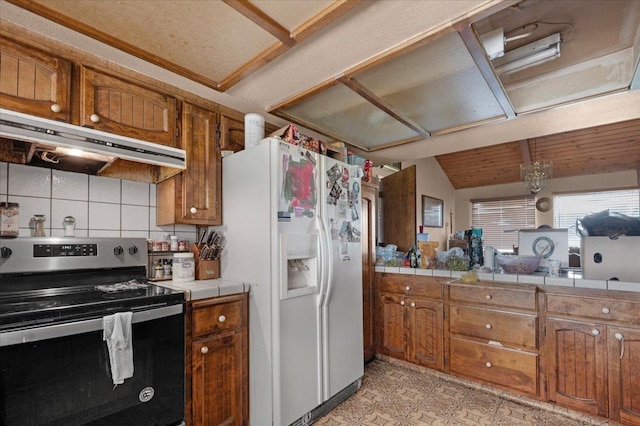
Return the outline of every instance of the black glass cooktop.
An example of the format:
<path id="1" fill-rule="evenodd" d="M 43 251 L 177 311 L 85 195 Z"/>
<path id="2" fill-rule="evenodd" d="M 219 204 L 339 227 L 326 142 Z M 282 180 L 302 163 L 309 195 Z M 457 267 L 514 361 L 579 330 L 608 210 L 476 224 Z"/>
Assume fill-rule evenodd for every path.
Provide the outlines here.
<path id="1" fill-rule="evenodd" d="M 145 279 L 144 268 L 126 268 L 126 270 L 85 271 L 81 272 L 39 275 L 3 276 L 0 285 L 0 330 L 29 327 L 85 319 L 97 318 L 117 312 L 142 310 L 180 303 L 184 301 L 183 293 L 151 284 Z"/>

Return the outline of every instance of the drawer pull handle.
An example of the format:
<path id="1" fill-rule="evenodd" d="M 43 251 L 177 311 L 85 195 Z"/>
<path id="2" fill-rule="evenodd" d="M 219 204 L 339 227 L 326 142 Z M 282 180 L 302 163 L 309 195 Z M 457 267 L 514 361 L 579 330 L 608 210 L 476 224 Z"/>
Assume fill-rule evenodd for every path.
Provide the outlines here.
<path id="1" fill-rule="evenodd" d="M 91 114 L 90 117 L 90 121 L 94 123 L 98 123 L 100 120 L 100 116 L 96 114 Z"/>
<path id="2" fill-rule="evenodd" d="M 608 314 L 610 313 L 610 309 L 606 307 L 603 307 L 601 311 L 602 311 L 603 314 Z"/>
<path id="3" fill-rule="evenodd" d="M 61 112 L 62 109 L 60 105 L 55 103 L 50 106 L 52 112 L 57 113 Z"/>
<path id="4" fill-rule="evenodd" d="M 405 305 L 405 301 L 401 301 L 400 304 L 400 305 L 404 306 Z"/>
<path id="5" fill-rule="evenodd" d="M 416 306 L 415 302 L 412 302 L 411 305 L 411 307 L 415 307 Z"/>
<path id="6" fill-rule="evenodd" d="M 201 353 L 204 354 L 208 353 L 209 350 L 207 346 L 203 346 L 201 349 Z"/>
<path id="7" fill-rule="evenodd" d="M 490 294 L 487 294 L 485 297 L 485 299 L 489 300 L 493 298 L 492 297 Z"/>
<path id="8" fill-rule="evenodd" d="M 226 321 L 226 316 L 224 315 L 220 315 L 218 319 L 221 323 Z"/>
<path id="9" fill-rule="evenodd" d="M 620 360 L 621 359 L 622 359 L 624 355 L 624 338 L 623 334 L 618 332 L 619 333 L 615 333 L 614 337 L 619 341 L 622 343 L 621 346 Z"/>
<path id="10" fill-rule="evenodd" d="M 411 287 L 410 286 L 406 286 L 405 289 L 406 291 L 410 291 L 411 289 Z"/>
<path id="11" fill-rule="evenodd" d="M 487 368 L 491 368 L 492 367 L 492 363 L 490 362 L 486 362 L 486 364 L 485 364 Z"/>
<path id="12" fill-rule="evenodd" d="M 193 205 L 190 209 L 190 213 L 192 214 L 196 214 L 198 211 L 198 209 L 194 206 Z"/>
<path id="13" fill-rule="evenodd" d="M 488 323 L 485 325 L 486 329 L 491 329 L 492 327 L 493 326 L 489 323 Z"/>
<path id="14" fill-rule="evenodd" d="M 600 331 L 596 329 L 594 329 L 591 331 L 592 335 L 597 336 L 600 334 Z"/>

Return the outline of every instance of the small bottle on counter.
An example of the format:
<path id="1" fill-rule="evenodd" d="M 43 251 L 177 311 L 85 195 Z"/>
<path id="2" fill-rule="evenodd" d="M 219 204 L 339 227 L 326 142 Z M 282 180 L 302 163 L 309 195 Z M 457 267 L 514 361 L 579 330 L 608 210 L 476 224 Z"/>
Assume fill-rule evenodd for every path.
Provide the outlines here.
<path id="1" fill-rule="evenodd" d="M 168 279 L 172 277 L 172 264 L 170 260 L 168 259 L 163 259 L 163 278 Z"/>
<path id="2" fill-rule="evenodd" d="M 46 221 L 46 216 L 41 214 L 37 214 L 35 215 L 34 215 L 32 220 L 33 220 L 35 228 L 34 227 L 33 237 L 45 237 L 46 235 L 44 226 Z"/>
<path id="3" fill-rule="evenodd" d="M 164 275 L 164 269 L 159 260 L 158 262 L 154 264 L 154 279 L 163 279 Z"/>
<path id="4" fill-rule="evenodd" d="M 178 237 L 174 235 L 173 235 L 171 236 L 170 237 L 170 250 L 173 251 L 177 251 L 179 250 L 179 246 Z"/>

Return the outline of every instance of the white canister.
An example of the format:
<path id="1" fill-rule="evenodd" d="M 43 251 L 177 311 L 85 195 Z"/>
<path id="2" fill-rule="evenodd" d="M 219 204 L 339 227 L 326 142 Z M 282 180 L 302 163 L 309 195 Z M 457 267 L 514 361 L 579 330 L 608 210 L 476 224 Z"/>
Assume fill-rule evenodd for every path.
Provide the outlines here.
<path id="1" fill-rule="evenodd" d="M 264 139 L 264 117 L 258 114 L 254 113 L 250 113 L 245 115 L 245 126 L 244 130 L 245 134 L 245 149 L 258 145 L 261 140 Z"/>
<path id="2" fill-rule="evenodd" d="M 175 253 L 173 257 L 173 281 L 180 282 L 186 282 L 195 280 L 195 262 L 194 258 L 193 253 Z"/>

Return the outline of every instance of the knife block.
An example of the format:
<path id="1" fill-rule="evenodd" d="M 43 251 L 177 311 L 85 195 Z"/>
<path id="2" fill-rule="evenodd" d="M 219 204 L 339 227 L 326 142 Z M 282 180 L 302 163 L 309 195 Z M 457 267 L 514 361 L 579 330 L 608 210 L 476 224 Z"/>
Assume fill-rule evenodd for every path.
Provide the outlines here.
<path id="1" fill-rule="evenodd" d="M 205 244 L 197 244 L 193 243 L 191 250 L 194 255 L 195 263 L 195 280 L 215 279 L 220 277 L 220 259 L 210 260 L 206 260 L 200 259 L 200 257 L 202 250 L 205 246 Z"/>

